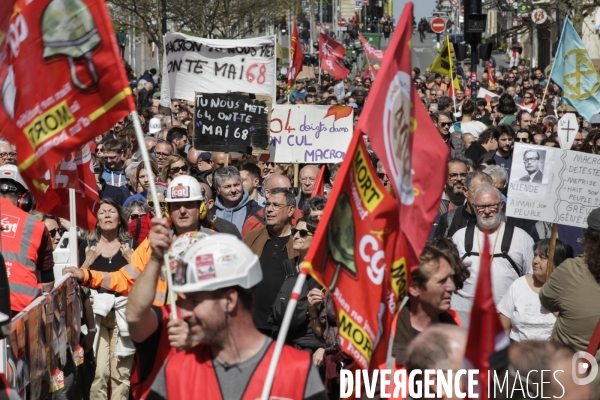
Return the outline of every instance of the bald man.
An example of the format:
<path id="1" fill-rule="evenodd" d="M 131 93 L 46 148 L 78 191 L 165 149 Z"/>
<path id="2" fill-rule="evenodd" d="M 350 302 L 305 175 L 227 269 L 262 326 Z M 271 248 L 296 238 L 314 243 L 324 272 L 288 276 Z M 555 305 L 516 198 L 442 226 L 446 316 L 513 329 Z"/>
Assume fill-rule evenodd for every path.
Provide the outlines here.
<path id="1" fill-rule="evenodd" d="M 191 166 L 191 174 L 189 175 L 195 175 L 198 171 L 197 164 L 198 158 L 201 152 L 201 151 L 197 150 L 192 147 L 193 148 L 190 148 L 187 155 L 187 159 Z"/>
<path id="2" fill-rule="evenodd" d="M 311 197 L 314 185 L 316 181 L 317 177 L 319 173 L 319 168 L 315 165 L 307 165 L 300 170 L 299 176 L 299 180 L 301 187 L 301 189 L 296 199 L 297 208 L 301 210 L 303 208 L 305 201 Z"/>
<path id="3" fill-rule="evenodd" d="M 285 188 L 291 191 L 292 187 L 290 180 L 285 176 L 277 174 L 271 174 L 267 179 L 266 177 L 264 194 L 267 201 L 268 201 L 270 195 L 270 191 L 275 188 Z M 254 215 L 248 218 L 245 222 L 242 231 L 242 237 L 245 237 L 251 231 L 261 228 L 266 225 L 264 217 L 265 209 L 263 208 Z M 302 212 L 300 209 L 296 208 L 293 215 L 292 224 L 295 226 L 297 219 L 302 218 Z"/>
<path id="4" fill-rule="evenodd" d="M 228 161 L 227 165 L 231 164 L 230 163 L 230 159 L 228 154 L 224 152 L 213 152 L 212 155 L 212 159 L 214 163 L 213 170 L 224 167 L 226 158 L 226 156 Z"/>

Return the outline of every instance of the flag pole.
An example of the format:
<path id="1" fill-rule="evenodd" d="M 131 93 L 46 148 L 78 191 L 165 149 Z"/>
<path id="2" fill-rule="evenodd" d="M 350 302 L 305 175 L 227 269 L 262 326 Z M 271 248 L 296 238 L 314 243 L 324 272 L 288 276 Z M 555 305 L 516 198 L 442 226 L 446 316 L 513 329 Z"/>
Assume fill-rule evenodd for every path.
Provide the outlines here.
<path id="1" fill-rule="evenodd" d="M 546 282 L 548 282 L 556 266 L 554 264 L 554 258 L 555 250 L 557 235 L 558 224 L 553 222 L 552 226 L 548 256 L 547 261 L 547 265 Z"/>
<path id="2" fill-rule="evenodd" d="M 134 128 L 136 133 L 136 137 L 146 171 L 152 171 L 149 155 L 145 145 L 144 135 L 137 111 L 132 111 L 131 115 L 133 119 Z M 167 270 L 166 274 L 167 282 L 168 299 L 171 306 L 170 319 L 174 320 L 178 319 L 175 304 L 175 297 L 172 289 L 173 285 L 172 277 L 170 271 L 169 255 L 165 252 L 164 257 L 164 265 Z M 161 212 L 154 179 L 149 179 L 150 189 L 150 194 L 155 206 L 155 216 L 162 219 L 162 214 Z"/>
<path id="3" fill-rule="evenodd" d="M 280 357 L 296 306 L 298 300 L 308 272 L 308 268 L 303 268 L 300 272 L 292 291 L 277 338 L 276 344 L 272 358 L 271 358 L 267 375 L 261 396 L 261 400 L 268 400 L 274 379 L 275 374 Z"/>
<path id="4" fill-rule="evenodd" d="M 544 102 L 549 86 L 551 80 L 549 76 L 546 77 L 547 81 L 543 95 L 543 97 L 540 106 L 543 107 Z M 536 119 L 535 124 L 537 124 L 540 116 L 540 112 L 538 112 Z M 555 61 L 556 63 L 556 60 Z"/>
<path id="5" fill-rule="evenodd" d="M 453 68 L 452 59 L 452 55 L 450 51 L 450 46 L 449 37 L 450 36 L 446 35 L 446 44 L 448 51 L 448 57 L 450 65 L 450 76 L 451 80 L 450 84 L 452 85 L 453 91 L 453 96 L 452 96 L 454 108 L 454 114 L 458 113 L 457 112 L 456 103 L 455 93 L 456 89 L 454 86 Z"/>
<path id="6" fill-rule="evenodd" d="M 69 188 L 70 221 L 69 236 L 69 255 L 70 265 L 74 267 L 78 267 L 80 265 L 78 264 L 77 233 L 76 203 L 75 189 Z"/>

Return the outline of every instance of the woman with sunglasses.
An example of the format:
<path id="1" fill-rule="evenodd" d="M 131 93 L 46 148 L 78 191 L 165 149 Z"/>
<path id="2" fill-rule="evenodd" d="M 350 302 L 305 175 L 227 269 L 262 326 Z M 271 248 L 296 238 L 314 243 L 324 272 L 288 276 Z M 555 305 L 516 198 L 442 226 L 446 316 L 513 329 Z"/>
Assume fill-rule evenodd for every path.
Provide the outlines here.
<path id="1" fill-rule="evenodd" d="M 124 313 L 127 301 L 126 297 L 111 292 L 102 288 L 96 288 L 91 293 L 93 308 L 97 322 L 95 336 L 96 350 L 95 355 L 96 367 L 94 379 L 91 388 L 91 398 L 108 398 L 109 391 L 112 399 L 119 399 L 128 398 L 129 388 L 129 378 L 135 350 L 128 336 L 121 336 L 119 328 L 125 321 Z M 85 270 L 94 270 L 106 273 L 114 272 L 131 263 L 131 258 L 134 250 L 138 244 L 131 239 L 129 235 L 127 222 L 123 210 L 115 200 L 107 198 L 101 201 L 97 216 L 98 221 L 94 230 L 89 233 L 87 240 L 81 242 L 79 248 L 80 270 L 70 271 L 76 279 L 82 282 L 89 281 L 90 273 Z M 108 297 L 104 294 L 111 294 L 115 296 Z"/>
<path id="2" fill-rule="evenodd" d="M 299 254 L 299 256 L 284 261 L 283 268 L 286 278 L 280 289 L 275 302 L 272 307 L 272 312 L 268 322 L 279 328 L 283 320 L 284 313 L 303 261 L 312 242 L 318 221 L 317 219 L 303 217 L 298 220 L 295 228 L 290 229 L 293 239 L 293 247 Z M 320 285 L 312 278 L 308 277 L 302 288 L 286 340 L 287 343 L 295 347 L 306 351 L 315 352 L 322 347 L 322 343 L 316 338 L 310 326 L 310 319 L 307 313 L 308 309 L 308 298 L 309 292 L 316 291 L 322 294 Z"/>
<path id="3" fill-rule="evenodd" d="M 161 175 L 160 180 L 165 183 L 170 183 L 175 177 L 183 175 L 188 175 L 190 170 L 189 164 L 186 159 L 179 155 L 175 154 L 168 157 L 163 167 Z"/>
<path id="4" fill-rule="evenodd" d="M 45 214 L 35 211 L 30 212 L 42 221 L 48 230 L 52 239 L 53 250 L 55 250 L 59 243 L 65 230 L 61 225 L 59 218 L 51 215 Z"/>

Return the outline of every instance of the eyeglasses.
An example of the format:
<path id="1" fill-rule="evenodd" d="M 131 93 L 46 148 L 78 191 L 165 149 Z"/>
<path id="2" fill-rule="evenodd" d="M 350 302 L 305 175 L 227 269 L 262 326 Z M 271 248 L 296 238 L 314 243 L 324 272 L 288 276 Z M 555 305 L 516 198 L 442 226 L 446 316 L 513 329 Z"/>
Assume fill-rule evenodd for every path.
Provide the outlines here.
<path id="1" fill-rule="evenodd" d="M 147 214 L 132 214 L 128 217 L 132 220 L 138 219 L 139 218 Z"/>
<path id="2" fill-rule="evenodd" d="M 529 143 L 529 139 L 527 138 L 522 138 L 516 137 L 515 140 L 515 142 L 518 142 Z"/>
<path id="3" fill-rule="evenodd" d="M 294 236 L 295 236 L 298 232 L 301 238 L 305 238 L 309 235 L 313 236 L 311 235 L 314 235 L 307 230 L 305 229 L 300 229 L 292 228 L 291 231 L 291 235 Z"/>
<path id="4" fill-rule="evenodd" d="M 455 179 L 460 177 L 461 178 L 466 178 L 467 174 L 468 173 L 449 173 L 448 176 L 451 179 Z"/>
<path id="5" fill-rule="evenodd" d="M 566 112 L 564 111 L 557 111 L 557 114 L 563 114 Z M 1 153 L 0 155 L 1 157 Z"/>
<path id="6" fill-rule="evenodd" d="M 103 156 L 102 158 L 106 161 L 113 161 L 117 160 L 120 156 L 118 155 L 114 155 L 116 156 Z"/>
<path id="7" fill-rule="evenodd" d="M 448 127 L 452 125 L 452 122 L 441 122 L 439 123 L 441 127 L 445 126 L 449 126 Z"/>
<path id="8" fill-rule="evenodd" d="M 9 157 L 11 158 L 15 158 L 16 156 L 16 152 L 2 152 L 4 153 L 0 153 L 0 158 L 4 159 Z"/>
<path id="9" fill-rule="evenodd" d="M 288 206 L 285 204 L 280 204 L 272 202 L 266 202 L 265 205 L 265 209 L 272 206 L 275 210 L 279 210 L 282 208 Z"/>
<path id="10" fill-rule="evenodd" d="M 531 163 L 536 162 L 540 159 L 538 158 L 525 158 L 524 161 L 526 163 Z"/>
<path id="11" fill-rule="evenodd" d="M 532 99 L 532 97 L 530 96 L 524 96 L 524 99 Z"/>
<path id="12" fill-rule="evenodd" d="M 181 171 L 185 173 L 188 169 L 187 165 L 184 165 L 180 167 L 171 167 L 169 170 L 170 173 L 173 174 L 177 173 Z"/>
<path id="13" fill-rule="evenodd" d="M 487 209 L 488 209 L 493 212 L 498 210 L 498 209 L 502 203 L 502 201 L 498 202 L 500 203 L 485 205 L 474 205 L 477 211 L 484 211 Z"/>
<path id="14" fill-rule="evenodd" d="M 147 200 L 147 202 L 148 206 L 152 209 L 154 209 L 154 204 L 153 200 Z M 161 208 L 165 208 L 166 206 L 166 202 L 164 201 L 159 201 L 159 207 Z"/>
<path id="15" fill-rule="evenodd" d="M 62 236 L 66 230 L 62 228 L 56 228 L 48 231 L 51 237 L 55 237 L 57 233 L 58 233 L 61 238 Z"/>
<path id="16" fill-rule="evenodd" d="M 386 173 L 378 173 L 378 176 L 380 180 L 383 180 L 384 178 L 389 179 L 388 174 Z"/>

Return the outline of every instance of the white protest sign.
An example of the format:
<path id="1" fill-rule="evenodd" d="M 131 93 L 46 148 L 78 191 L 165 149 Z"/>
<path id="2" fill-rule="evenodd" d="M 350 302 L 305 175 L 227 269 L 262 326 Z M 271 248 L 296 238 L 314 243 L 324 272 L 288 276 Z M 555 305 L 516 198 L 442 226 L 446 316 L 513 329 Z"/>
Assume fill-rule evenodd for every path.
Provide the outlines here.
<path id="1" fill-rule="evenodd" d="M 594 209 L 600 206 L 600 155 L 589 154 L 580 152 L 549 147 L 525 144 L 515 143 L 508 193 L 507 209 L 506 216 L 549 222 L 553 222 L 565 225 L 587 228 L 587 216 Z"/>
<path id="2" fill-rule="evenodd" d="M 193 101 L 195 92 L 206 93 L 223 93 L 227 91 L 270 95 L 275 99 L 276 89 L 276 41 L 275 36 L 271 36 L 234 40 L 208 39 L 190 36 L 180 33 L 168 33 L 164 38 L 169 89 L 171 98 Z"/>
<path id="3" fill-rule="evenodd" d="M 558 122 L 558 135 L 560 142 L 561 148 L 566 150 L 570 150 L 574 141 L 574 140 L 579 128 L 576 115 L 573 113 L 566 113 Z"/>
<path id="4" fill-rule="evenodd" d="M 334 86 L 334 93 L 338 101 L 342 100 L 345 96 L 345 92 L 344 83 L 345 82 L 341 81 L 339 83 Z"/>
<path id="5" fill-rule="evenodd" d="M 346 106 L 289 105 L 275 105 L 273 109 L 270 124 L 270 148 L 271 160 L 277 163 L 337 163 L 343 160 L 351 140 L 353 129 L 353 108 Z"/>

